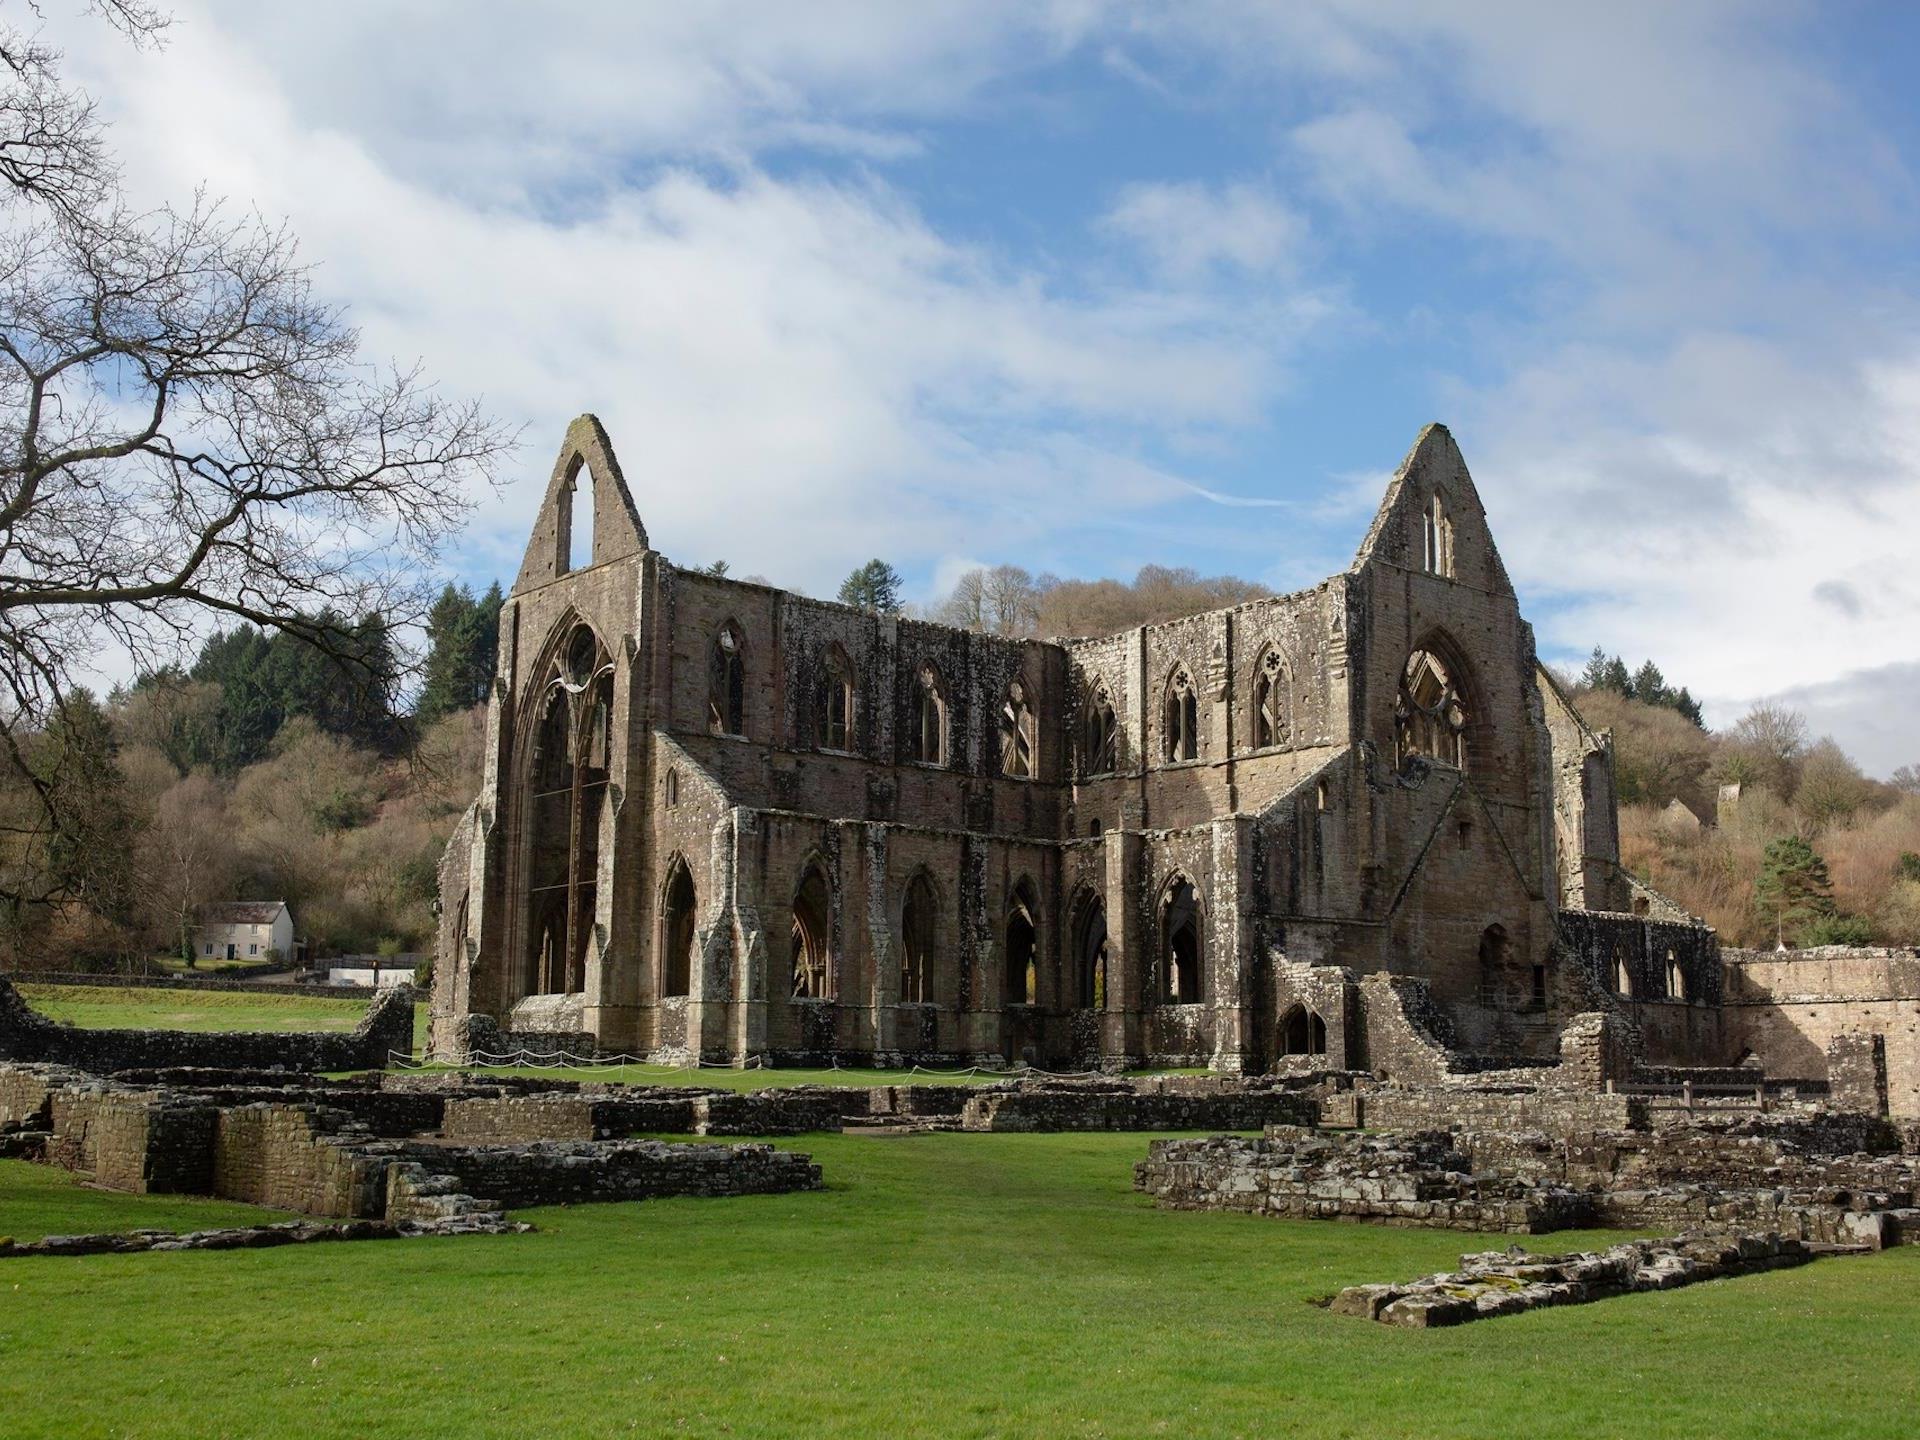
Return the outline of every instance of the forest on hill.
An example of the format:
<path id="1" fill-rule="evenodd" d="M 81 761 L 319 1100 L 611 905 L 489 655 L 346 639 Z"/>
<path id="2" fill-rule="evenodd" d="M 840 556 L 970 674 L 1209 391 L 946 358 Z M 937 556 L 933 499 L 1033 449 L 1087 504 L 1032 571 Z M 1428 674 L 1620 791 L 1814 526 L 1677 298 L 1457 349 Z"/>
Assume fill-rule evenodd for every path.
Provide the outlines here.
<path id="1" fill-rule="evenodd" d="M 1637 876 L 1713 926 L 1727 945 L 1761 946 L 1839 943 L 1912 944 L 1920 940 L 1920 765 L 1902 765 L 1887 782 L 1871 779 L 1832 738 L 1811 736 L 1803 715 L 1778 705 L 1759 704 L 1722 732 L 1709 731 L 1686 690 L 1672 691 L 1651 661 L 1632 675 L 1618 659 L 1596 651 L 1582 675 L 1563 677 L 1588 724 L 1613 733 L 1623 863 Z"/>

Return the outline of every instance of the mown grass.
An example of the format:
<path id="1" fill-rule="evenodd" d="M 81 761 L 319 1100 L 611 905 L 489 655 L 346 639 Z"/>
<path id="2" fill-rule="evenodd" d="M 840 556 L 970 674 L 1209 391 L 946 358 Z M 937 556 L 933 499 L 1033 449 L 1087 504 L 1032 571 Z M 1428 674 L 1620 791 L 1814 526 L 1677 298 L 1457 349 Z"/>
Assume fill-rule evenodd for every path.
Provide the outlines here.
<path id="1" fill-rule="evenodd" d="M 367 1001 L 301 995 L 214 990 L 192 991 L 155 987 L 112 987 L 41 985 L 19 984 L 20 994 L 37 1010 L 51 1018 L 88 1029 L 158 1028 L 204 1032 L 267 1030 L 317 1032 L 352 1031 L 366 1013 Z"/>
<path id="2" fill-rule="evenodd" d="M 1306 1302 L 1352 1282 L 1427 1274 L 1498 1238 L 1154 1211 L 1128 1185 L 1144 1136 L 947 1134 L 906 1139 L 822 1135 L 781 1143 L 813 1152 L 829 1176 L 824 1193 L 728 1200 L 683 1200 L 530 1212 L 537 1235 L 4 1264 L 0 1272 L 0 1429 L 17 1436 L 265 1437 L 726 1435 L 743 1436 L 1792 1436 L 1910 1436 L 1920 1405 L 1920 1249 L 1425 1334 L 1332 1316 Z M 1609 1237 L 1554 1236 L 1556 1249 Z"/>
<path id="3" fill-rule="evenodd" d="M 286 1214 L 233 1202 L 194 1197 L 122 1194 L 93 1189 L 66 1171 L 20 1161 L 0 1161 L 0 1235 L 24 1242 L 53 1234 L 73 1235 L 151 1229 L 185 1231 L 273 1222 L 293 1218 Z"/>

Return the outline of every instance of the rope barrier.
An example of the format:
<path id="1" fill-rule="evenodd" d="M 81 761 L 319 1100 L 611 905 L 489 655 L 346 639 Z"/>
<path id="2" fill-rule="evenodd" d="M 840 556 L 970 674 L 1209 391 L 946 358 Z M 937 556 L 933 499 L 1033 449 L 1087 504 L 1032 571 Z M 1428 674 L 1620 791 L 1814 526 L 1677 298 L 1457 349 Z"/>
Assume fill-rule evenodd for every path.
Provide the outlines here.
<path id="1" fill-rule="evenodd" d="M 578 1068 L 626 1068 L 657 1071 L 671 1074 L 709 1070 L 775 1069 L 757 1056 L 739 1065 L 694 1059 L 679 1063 L 658 1062 L 630 1053 L 581 1055 L 568 1051 L 537 1051 L 520 1048 L 503 1052 L 472 1051 L 457 1065 L 430 1055 L 415 1057 L 411 1052 L 389 1051 L 389 1069 L 418 1070 L 433 1068 L 493 1068 L 547 1070 Z M 1036 1077 L 1067 1080 L 1104 1078 L 1105 1072 L 1095 1070 L 1049 1071 L 1028 1064 L 1000 1067 L 973 1065 L 958 1069 L 938 1069 L 915 1063 L 904 1070 L 906 1074 L 951 1079 L 986 1077 L 1009 1079 Z M 835 1056 L 827 1068 L 837 1073 L 881 1073 L 864 1067 L 843 1066 Z"/>

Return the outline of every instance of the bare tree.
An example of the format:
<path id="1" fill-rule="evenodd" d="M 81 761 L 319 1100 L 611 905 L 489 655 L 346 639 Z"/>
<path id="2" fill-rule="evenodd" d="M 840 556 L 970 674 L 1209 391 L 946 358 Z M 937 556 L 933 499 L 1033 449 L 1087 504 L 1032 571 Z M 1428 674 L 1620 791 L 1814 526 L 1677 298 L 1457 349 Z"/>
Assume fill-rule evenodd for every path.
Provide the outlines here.
<path id="1" fill-rule="evenodd" d="M 61 827 L 56 790 L 25 761 L 24 740 L 65 708 L 75 658 L 119 650 L 142 670 L 169 664 L 210 620 L 229 616 L 302 637 L 352 664 L 341 622 L 370 613 L 399 626 L 423 616 L 437 548 L 466 518 L 470 481 L 487 476 L 513 439 L 474 404 L 443 400 L 414 368 L 375 369 L 360 360 L 356 332 L 314 294 L 287 229 L 199 197 L 185 211 L 135 212 L 121 200 L 89 100 L 61 85 L 57 54 L 11 33 L 0 44 L 0 170 L 14 198 L 0 231 L 0 760 L 37 795 L 36 813 L 10 833 L 0 897 L 35 900 L 30 854 Z M 96 0 L 93 9 L 138 41 L 156 39 L 166 21 L 138 0 Z M 393 676 L 365 676 L 369 692 L 391 694 Z"/>

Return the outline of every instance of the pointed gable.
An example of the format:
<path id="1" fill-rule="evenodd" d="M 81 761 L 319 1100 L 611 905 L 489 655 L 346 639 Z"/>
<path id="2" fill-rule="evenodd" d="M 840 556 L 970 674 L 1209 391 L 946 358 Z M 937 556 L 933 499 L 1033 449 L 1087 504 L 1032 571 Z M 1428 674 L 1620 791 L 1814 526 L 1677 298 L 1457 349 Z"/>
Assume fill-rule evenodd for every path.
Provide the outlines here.
<path id="1" fill-rule="evenodd" d="M 648 538 L 605 430 L 595 415 L 585 413 L 569 424 L 545 494 L 533 524 L 530 541 L 513 589 L 518 592 L 550 582 L 569 572 L 643 552 L 649 548 Z M 576 527 L 582 537 L 591 534 L 590 554 L 576 552 L 574 545 Z"/>
<path id="2" fill-rule="evenodd" d="M 1349 571 L 1356 572 L 1377 561 L 1407 570 L 1436 574 L 1496 594 L 1510 595 L 1514 592 L 1491 535 L 1484 509 L 1460 451 L 1446 427 L 1436 422 L 1425 427 L 1395 474 Z"/>

